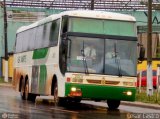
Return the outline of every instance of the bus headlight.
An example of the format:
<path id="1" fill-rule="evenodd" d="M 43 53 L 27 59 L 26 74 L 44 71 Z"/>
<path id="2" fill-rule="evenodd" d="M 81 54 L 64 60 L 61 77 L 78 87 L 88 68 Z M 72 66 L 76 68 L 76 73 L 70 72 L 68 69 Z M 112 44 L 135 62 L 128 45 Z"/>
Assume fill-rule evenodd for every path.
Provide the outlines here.
<path id="1" fill-rule="evenodd" d="M 77 88 L 76 90 L 76 87 L 72 87 L 71 90 L 72 92 L 76 92 Z"/>
<path id="2" fill-rule="evenodd" d="M 130 96 L 132 95 L 132 92 L 130 91 L 126 91 L 128 92 L 123 92 L 125 95 Z"/>
<path id="3" fill-rule="evenodd" d="M 132 93 L 131 91 L 127 91 L 126 93 L 129 97 L 130 95 L 131 97 Z"/>

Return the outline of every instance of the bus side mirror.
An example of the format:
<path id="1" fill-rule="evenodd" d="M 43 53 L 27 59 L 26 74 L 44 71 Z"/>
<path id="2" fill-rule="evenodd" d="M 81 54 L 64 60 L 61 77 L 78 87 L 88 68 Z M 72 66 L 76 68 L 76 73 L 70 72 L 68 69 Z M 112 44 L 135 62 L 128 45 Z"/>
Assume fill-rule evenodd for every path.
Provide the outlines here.
<path id="1" fill-rule="evenodd" d="M 140 46 L 140 51 L 138 61 L 142 62 L 144 60 L 145 54 L 145 48 L 142 46 Z"/>

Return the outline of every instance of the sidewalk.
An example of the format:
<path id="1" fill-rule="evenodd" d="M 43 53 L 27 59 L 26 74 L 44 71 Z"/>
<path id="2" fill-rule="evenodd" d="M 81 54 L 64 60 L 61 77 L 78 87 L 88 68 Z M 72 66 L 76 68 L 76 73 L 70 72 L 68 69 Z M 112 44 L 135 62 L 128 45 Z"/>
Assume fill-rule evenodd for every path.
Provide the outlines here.
<path id="1" fill-rule="evenodd" d="M 121 101 L 121 105 L 132 106 L 140 107 L 145 108 L 159 109 L 160 111 L 160 105 L 158 104 L 152 104 L 148 103 L 138 102 L 134 101 L 136 102 Z M 36 98 L 36 102 L 41 103 L 39 102 L 43 102 L 54 103 L 53 98 L 53 96 L 39 96 Z M 0 88 L 2 86 L 7 87 L 11 87 L 12 89 L 12 84 L 10 83 L 0 83 Z M 94 104 L 98 106 L 105 105 L 100 103 L 102 102 L 93 102 L 92 100 L 92 104 Z M 91 101 L 84 101 L 86 100 L 82 101 L 83 102 L 87 102 L 88 103 Z"/>
<path id="2" fill-rule="evenodd" d="M 160 110 L 160 105 L 156 104 L 152 104 L 139 102 L 133 102 L 121 101 L 121 105 L 127 106 L 131 106 L 145 108 L 155 109 Z M 105 102 L 99 102 L 89 101 L 83 100 L 82 103 L 89 104 L 102 107 L 106 107 L 104 105 L 107 103 Z"/>

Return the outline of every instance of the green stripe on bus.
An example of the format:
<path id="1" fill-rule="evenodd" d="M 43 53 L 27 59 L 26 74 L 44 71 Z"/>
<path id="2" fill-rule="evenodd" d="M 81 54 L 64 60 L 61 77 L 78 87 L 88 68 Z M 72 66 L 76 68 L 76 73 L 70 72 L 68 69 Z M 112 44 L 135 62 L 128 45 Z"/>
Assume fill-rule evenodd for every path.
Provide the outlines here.
<path id="1" fill-rule="evenodd" d="M 110 86 L 95 85 L 87 84 L 78 84 L 66 83 L 65 86 L 65 96 L 68 96 L 69 92 L 70 94 L 71 87 L 75 87 L 81 89 L 82 93 L 82 98 L 97 99 L 105 100 L 110 99 L 118 100 L 131 101 L 135 101 L 135 98 L 136 88 L 132 87 L 126 87 Z M 131 91 L 132 93 L 132 95 L 131 96 L 127 96 L 126 93 L 127 91 Z"/>
<path id="2" fill-rule="evenodd" d="M 40 94 L 44 94 L 45 92 L 45 87 L 47 75 L 47 70 L 46 65 L 41 65 L 40 68 L 40 75 L 39 86 L 39 90 Z"/>
<path id="3" fill-rule="evenodd" d="M 38 49 L 34 50 L 32 59 L 40 59 L 45 58 L 48 52 L 48 48 L 41 48 L 43 49 Z"/>

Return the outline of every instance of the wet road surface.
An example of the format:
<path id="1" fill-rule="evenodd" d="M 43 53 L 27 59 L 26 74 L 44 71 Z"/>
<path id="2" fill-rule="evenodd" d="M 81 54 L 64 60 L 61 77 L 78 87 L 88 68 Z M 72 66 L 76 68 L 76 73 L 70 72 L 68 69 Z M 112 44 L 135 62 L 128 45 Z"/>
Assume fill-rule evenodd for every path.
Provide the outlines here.
<path id="1" fill-rule="evenodd" d="M 107 103 L 96 103 L 92 102 L 82 101 L 82 103 L 73 103 L 69 105 L 66 107 L 60 106 L 56 106 L 53 104 L 40 103 L 36 103 L 28 101 L 21 100 L 21 98 L 19 94 L 19 92 L 15 92 L 11 87 L 6 87 L 2 86 L 1 88 L 0 86 L 0 118 L 4 118 L 6 117 L 14 119 L 14 118 L 21 119 L 129 119 L 129 117 L 128 115 L 133 112 L 134 113 L 136 112 L 137 114 L 137 111 L 133 111 L 138 109 L 138 111 L 140 114 L 139 110 L 143 110 L 145 109 L 140 109 L 136 107 L 124 106 L 120 106 L 119 109 L 112 111 L 114 110 L 108 110 L 106 104 Z M 94 106 L 91 104 L 88 103 L 94 103 Z"/>

